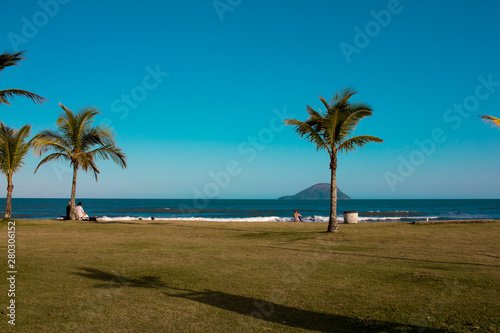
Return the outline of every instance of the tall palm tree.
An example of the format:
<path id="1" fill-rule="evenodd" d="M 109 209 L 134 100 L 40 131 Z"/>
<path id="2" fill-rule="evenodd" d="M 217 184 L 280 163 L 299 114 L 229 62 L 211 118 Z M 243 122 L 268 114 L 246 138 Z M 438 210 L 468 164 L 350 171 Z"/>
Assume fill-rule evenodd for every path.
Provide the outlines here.
<path id="1" fill-rule="evenodd" d="M 337 208 L 337 187 L 336 183 L 337 155 L 341 152 L 348 152 L 365 145 L 370 142 L 383 142 L 383 140 L 373 136 L 363 135 L 347 138 L 354 130 L 361 119 L 372 115 L 372 109 L 368 106 L 362 103 L 351 103 L 349 100 L 356 92 L 349 89 L 345 89 L 337 92 L 331 99 L 328 104 L 323 97 L 319 97 L 327 110 L 324 112 L 315 110 L 309 106 L 305 107 L 310 117 L 304 122 L 293 119 L 285 119 L 286 125 L 291 125 L 295 126 L 295 133 L 316 145 L 317 150 L 326 150 L 330 157 L 331 181 L 330 206 L 330 212 L 328 228 L 327 232 L 339 232 L 336 212 Z"/>
<path id="2" fill-rule="evenodd" d="M 31 141 L 26 142 L 25 140 L 30 136 L 31 129 L 31 125 L 26 125 L 21 128 L 22 129 L 16 130 L 7 126 L 2 122 L 0 124 L 0 171 L 7 176 L 7 193 L 4 218 L 8 219 L 11 218 L 12 212 L 12 205 L 11 200 L 14 187 L 12 183 L 13 174 L 19 171 L 24 164 L 23 160 L 29 151 L 31 145 Z"/>
<path id="3" fill-rule="evenodd" d="M 50 130 L 45 130 L 36 135 L 33 139 L 33 145 L 35 153 L 39 156 L 48 151 L 55 151 L 44 157 L 36 168 L 35 173 L 40 166 L 48 162 L 61 160 L 69 162 L 73 169 L 73 174 L 70 206 L 71 206 L 70 218 L 75 220 L 75 203 L 77 176 L 78 169 L 84 170 L 85 172 L 92 171 L 97 182 L 100 171 L 96 164 L 96 160 L 101 159 L 105 160 L 110 159 L 123 168 L 126 168 L 126 157 L 122 150 L 116 146 L 114 139 L 114 135 L 110 129 L 99 125 L 95 127 L 91 127 L 95 116 L 100 113 L 95 108 L 83 108 L 76 114 L 61 104 L 60 105 L 63 111 L 57 121 L 58 131 Z"/>
<path id="4" fill-rule="evenodd" d="M 15 96 L 22 96 L 30 98 L 33 102 L 41 104 L 46 101 L 46 99 L 38 95 L 25 90 L 17 89 L 8 89 L 6 90 L 0 90 L 0 105 L 4 103 L 10 106 L 9 99 L 13 100 Z M 23 58 L 22 55 L 24 51 L 22 51 L 15 53 L 6 51 L 0 55 L 0 72 L 5 68 L 11 66 L 18 65 Z"/>
<path id="5" fill-rule="evenodd" d="M 479 116 L 486 122 L 493 124 L 495 126 L 500 127 L 500 119 L 492 116 L 484 115 Z"/>

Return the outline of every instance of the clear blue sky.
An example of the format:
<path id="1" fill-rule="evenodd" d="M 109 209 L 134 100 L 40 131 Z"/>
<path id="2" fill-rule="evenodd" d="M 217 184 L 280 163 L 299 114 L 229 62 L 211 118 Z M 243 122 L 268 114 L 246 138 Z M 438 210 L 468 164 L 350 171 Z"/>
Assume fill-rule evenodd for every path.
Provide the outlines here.
<path id="1" fill-rule="evenodd" d="M 353 99 L 372 105 L 374 116 L 362 120 L 355 133 L 375 135 L 386 141 L 340 156 L 337 180 L 340 189 L 354 198 L 500 198 L 500 130 L 484 124 L 478 116 L 482 113 L 500 117 L 500 51 L 498 17 L 500 2 L 496 0 L 466 1 L 333 1 L 327 0 L 293 1 L 238 0 L 150 1 L 42 0 L 5 3 L 1 16 L 0 50 L 26 50 L 26 59 L 18 66 L 7 68 L 0 74 L 0 89 L 22 88 L 46 97 L 50 101 L 40 107 L 20 97 L 9 106 L 0 105 L 0 119 L 9 126 L 18 128 L 25 124 L 33 124 L 33 135 L 42 129 L 53 128 L 60 113 L 59 102 L 75 111 L 90 105 L 101 109 L 97 122 L 106 122 L 115 130 L 117 143 L 128 155 L 128 169 L 123 170 L 110 161 L 102 161 L 99 183 L 80 171 L 77 192 L 79 198 L 190 198 L 208 195 L 223 198 L 272 198 L 295 193 L 316 183 L 329 182 L 328 155 L 297 136 L 291 127 L 283 127 L 282 118 L 307 119 L 306 106 L 320 107 L 319 95 L 329 99 L 336 90 L 351 87 L 359 92 Z M 71 173 L 68 164 L 46 164 L 32 175 L 40 159 L 30 154 L 23 170 L 14 176 L 14 197 L 70 197 Z M 3 176 L 0 186 L 7 185 Z"/>

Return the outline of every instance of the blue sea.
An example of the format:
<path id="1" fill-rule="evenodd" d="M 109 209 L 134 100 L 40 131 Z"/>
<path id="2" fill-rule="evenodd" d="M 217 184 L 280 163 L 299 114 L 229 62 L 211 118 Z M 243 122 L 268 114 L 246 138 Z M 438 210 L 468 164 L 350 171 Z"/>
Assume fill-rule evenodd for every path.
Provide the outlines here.
<path id="1" fill-rule="evenodd" d="M 304 222 L 328 222 L 329 210 L 329 200 L 237 200 L 215 199 L 211 200 L 201 199 L 196 200 L 186 199 L 85 199 L 77 198 L 77 202 L 81 201 L 88 215 L 95 216 L 104 221 L 141 219 L 146 220 L 153 218 L 160 220 L 197 220 L 224 221 L 259 221 L 264 222 L 279 221 L 283 222 L 291 221 L 294 208 L 302 214 Z M 353 199 L 349 200 L 339 200 L 337 204 L 337 214 L 339 222 L 343 222 L 343 212 L 353 210 L 358 212 L 360 222 L 418 221 L 429 220 L 462 219 L 500 219 L 500 199 L 425 200 L 411 200 L 407 199 L 393 200 L 368 200 Z M 12 204 L 13 212 L 12 219 L 37 219 L 44 218 L 57 219 L 64 215 L 69 199 L 52 199 L 14 198 Z M 5 207 L 5 198 L 0 203 Z"/>

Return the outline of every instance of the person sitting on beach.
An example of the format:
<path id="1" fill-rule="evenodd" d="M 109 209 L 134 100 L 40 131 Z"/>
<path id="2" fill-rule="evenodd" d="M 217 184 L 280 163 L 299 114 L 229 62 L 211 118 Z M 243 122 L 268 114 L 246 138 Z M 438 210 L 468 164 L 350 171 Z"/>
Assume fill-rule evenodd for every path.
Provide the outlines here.
<path id="1" fill-rule="evenodd" d="M 297 211 L 297 209 L 294 210 L 293 218 L 294 222 L 302 222 L 302 218 L 301 220 L 302 215 Z"/>
<path id="2" fill-rule="evenodd" d="M 77 207 L 75 208 L 75 212 L 78 220 L 83 220 L 88 219 L 88 215 L 84 212 L 82 205 L 82 202 L 79 202 Z"/>

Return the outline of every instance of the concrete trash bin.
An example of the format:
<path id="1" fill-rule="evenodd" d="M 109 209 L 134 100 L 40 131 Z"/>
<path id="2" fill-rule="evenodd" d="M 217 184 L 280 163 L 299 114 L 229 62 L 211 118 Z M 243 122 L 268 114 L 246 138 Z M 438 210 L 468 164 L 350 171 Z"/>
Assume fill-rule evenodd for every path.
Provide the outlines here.
<path id="1" fill-rule="evenodd" d="M 350 223 L 348 224 L 358 223 L 358 212 L 353 210 L 354 211 L 344 211 L 344 223 Z"/>

